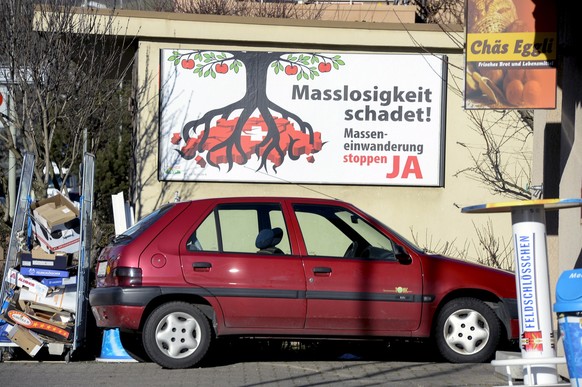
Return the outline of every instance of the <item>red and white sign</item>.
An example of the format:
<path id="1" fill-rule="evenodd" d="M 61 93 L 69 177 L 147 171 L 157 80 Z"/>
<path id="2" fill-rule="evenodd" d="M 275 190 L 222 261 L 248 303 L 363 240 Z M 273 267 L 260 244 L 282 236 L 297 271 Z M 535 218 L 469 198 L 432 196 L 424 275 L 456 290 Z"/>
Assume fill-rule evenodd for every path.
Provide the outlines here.
<path id="1" fill-rule="evenodd" d="M 163 49 L 161 53 L 160 128 L 160 155 L 159 176 L 160 180 L 199 181 L 426 186 L 443 186 L 444 113 L 446 98 L 446 57 L 430 55 L 407 55 L 223 51 Z"/>
<path id="2" fill-rule="evenodd" d="M 9 115 L 8 114 L 8 95 L 6 87 L 2 85 L 0 85 L 0 115 L 5 116 Z M 0 127 L 2 127 L 2 124 L 0 120 Z"/>

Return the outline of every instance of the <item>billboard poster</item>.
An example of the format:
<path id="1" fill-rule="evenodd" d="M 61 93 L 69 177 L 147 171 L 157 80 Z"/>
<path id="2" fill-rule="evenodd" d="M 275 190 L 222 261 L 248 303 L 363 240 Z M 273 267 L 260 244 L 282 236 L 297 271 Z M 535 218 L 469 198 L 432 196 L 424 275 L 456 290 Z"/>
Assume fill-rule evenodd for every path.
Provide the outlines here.
<path id="1" fill-rule="evenodd" d="M 190 50 L 162 49 L 160 53 L 160 104 L 159 179 L 166 181 L 201 181 L 421 186 L 439 186 L 443 185 L 444 119 L 447 62 L 445 56 L 325 53 Z"/>
<path id="2" fill-rule="evenodd" d="M 466 32 L 465 109 L 556 109 L 556 69 L 557 27 L 556 2 L 552 1 L 517 0 L 467 0 L 466 13 Z"/>

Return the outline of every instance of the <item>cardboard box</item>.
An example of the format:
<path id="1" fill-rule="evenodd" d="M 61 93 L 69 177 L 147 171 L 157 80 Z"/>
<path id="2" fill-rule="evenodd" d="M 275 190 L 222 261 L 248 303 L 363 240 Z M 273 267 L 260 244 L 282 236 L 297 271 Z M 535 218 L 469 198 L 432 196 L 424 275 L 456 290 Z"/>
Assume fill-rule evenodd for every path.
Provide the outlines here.
<path id="1" fill-rule="evenodd" d="M 50 253 L 56 252 L 73 253 L 78 251 L 80 247 L 80 227 L 79 210 L 73 203 L 60 193 L 56 195 L 39 201 L 30 205 L 34 216 L 31 219 L 33 226 L 33 232 L 39 243 L 43 251 Z"/>
<path id="2" fill-rule="evenodd" d="M 11 342 L 11 341 L 8 336 L 9 333 L 13 326 L 14 325 L 12 325 L 8 323 L 0 323 L 0 343 L 7 342 Z"/>
<path id="3" fill-rule="evenodd" d="M 69 253 L 73 253 L 78 252 L 80 245 L 80 225 L 78 217 L 66 224 L 55 226 L 52 232 L 50 232 L 40 223 L 36 221 L 36 218 L 31 218 L 33 226 L 33 233 L 43 250 L 48 253 L 58 252 Z"/>
<path id="4" fill-rule="evenodd" d="M 14 285 L 22 289 L 28 290 L 43 297 L 47 295 L 49 288 L 45 285 L 40 282 L 30 278 L 26 277 L 16 270 L 10 267 L 6 281 L 10 284 Z"/>
<path id="5" fill-rule="evenodd" d="M 72 276 L 68 278 L 45 278 L 41 280 L 41 283 L 49 287 L 56 287 L 68 285 L 73 285 L 77 284 L 77 276 Z"/>
<path id="6" fill-rule="evenodd" d="M 59 192 L 55 195 L 45 199 L 32 203 L 30 208 L 33 212 L 34 218 L 44 227 L 50 232 L 53 232 L 55 228 L 79 217 L 79 209 L 67 198 Z"/>
<path id="7" fill-rule="evenodd" d="M 61 310 L 48 306 L 49 305 L 38 304 L 28 301 L 19 301 L 19 306 L 21 310 L 37 319 L 62 328 L 65 328 L 74 324 L 74 313 L 69 311 Z"/>
<path id="8" fill-rule="evenodd" d="M 12 304 L 11 303 L 3 316 L 5 320 L 16 325 L 24 326 L 26 328 L 36 333 L 40 334 L 59 340 L 68 340 L 72 339 L 73 327 L 63 327 L 40 320 L 30 315 L 19 309 Z"/>
<path id="9" fill-rule="evenodd" d="M 65 270 L 55 270 L 42 268 L 26 267 L 21 267 L 20 270 L 21 274 L 25 276 L 38 277 L 53 277 L 66 278 L 70 276 L 69 272 Z"/>
<path id="10" fill-rule="evenodd" d="M 44 344 L 43 340 L 35 334 L 22 326 L 16 325 L 13 326 L 8 335 L 11 341 L 15 343 L 25 351 L 31 356 L 34 357 L 42 347 Z"/>
<path id="11" fill-rule="evenodd" d="M 54 254 L 48 253 L 38 246 L 29 253 L 20 252 L 19 254 L 21 266 L 26 267 L 39 268 L 57 270 L 66 270 L 68 263 L 68 256 L 66 253 L 60 252 Z"/>
<path id="12" fill-rule="evenodd" d="M 21 289 L 19 297 L 19 302 L 24 301 L 28 301 L 49 306 L 54 308 L 71 312 L 76 312 L 77 297 L 76 290 L 76 286 L 70 285 L 65 287 L 57 288 L 44 297 L 26 290 L 25 289 Z"/>

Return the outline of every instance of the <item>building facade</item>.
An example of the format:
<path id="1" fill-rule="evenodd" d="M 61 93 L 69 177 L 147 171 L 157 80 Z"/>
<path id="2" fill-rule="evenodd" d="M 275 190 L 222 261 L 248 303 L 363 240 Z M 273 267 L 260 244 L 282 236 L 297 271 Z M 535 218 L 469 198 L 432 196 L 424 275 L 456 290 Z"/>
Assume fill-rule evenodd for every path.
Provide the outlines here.
<path id="1" fill-rule="evenodd" d="M 477 149 L 482 145 L 483 139 L 472 129 L 471 119 L 463 109 L 462 88 L 464 61 L 463 49 L 464 29 L 459 26 L 450 26 L 444 31 L 441 26 L 425 24 L 370 23 L 354 22 L 289 20 L 131 12 L 126 14 L 120 11 L 119 22 L 129 35 L 139 36 L 133 81 L 136 91 L 135 195 L 129 199 L 134 203 L 136 220 L 162 204 L 177 199 L 185 200 L 211 196 L 251 196 L 274 195 L 330 197 L 354 203 L 397 230 L 406 237 L 431 250 L 474 259 L 483 253 L 476 236 L 476 230 L 491 229 L 502 245 L 511 242 L 511 224 L 509 215 L 497 214 L 490 216 L 461 214 L 461 208 L 476 204 L 508 200 L 490 193 L 489 188 L 459 172 L 473 162 L 465 146 Z M 211 181 L 178 181 L 161 178 L 160 170 L 164 153 L 160 148 L 160 123 L 164 108 L 160 101 L 162 63 L 168 59 L 160 57 L 169 50 L 206 50 L 220 52 L 307 52 L 338 53 L 345 55 L 377 55 L 384 56 L 401 55 L 420 57 L 426 53 L 447 59 L 445 74 L 436 76 L 446 78 L 442 102 L 442 162 L 438 182 L 413 186 L 404 184 L 387 185 L 383 182 L 367 184 L 349 184 L 349 175 L 342 183 L 264 182 L 251 179 L 247 182 L 216 178 Z M 384 64 L 374 72 L 393 74 L 391 79 L 398 79 L 399 74 L 407 74 L 404 68 Z M 532 142 L 515 144 L 527 154 L 531 150 Z M 172 131 L 180 132 L 185 121 L 181 121 Z M 193 93 L 192 99 L 209 97 Z M 416 75 L 420 78 L 430 76 L 423 72 Z M 331 173 L 342 174 L 341 166 Z"/>

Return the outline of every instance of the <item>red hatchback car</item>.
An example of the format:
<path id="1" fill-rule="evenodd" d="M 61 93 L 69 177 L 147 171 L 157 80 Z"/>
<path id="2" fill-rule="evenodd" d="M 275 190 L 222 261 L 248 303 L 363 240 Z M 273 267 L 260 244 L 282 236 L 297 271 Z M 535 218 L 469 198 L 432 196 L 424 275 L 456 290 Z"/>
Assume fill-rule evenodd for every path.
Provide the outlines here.
<path id="1" fill-rule="evenodd" d="M 98 258 L 96 287 L 90 291 L 90 304 L 98 326 L 141 334 L 146 353 L 154 361 L 165 368 L 184 368 L 193 366 L 203 358 L 215 338 L 225 336 L 293 338 L 297 339 L 342 338 L 432 338 L 441 355 L 450 362 L 482 362 L 491 359 L 500 343 L 517 339 L 519 330 L 515 278 L 512 273 L 441 256 L 427 254 L 381 222 L 350 204 L 336 200 L 268 197 L 205 199 L 164 205 L 115 238 Z"/>

